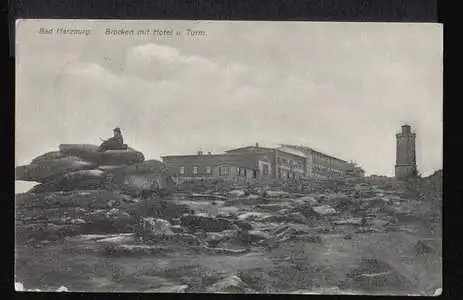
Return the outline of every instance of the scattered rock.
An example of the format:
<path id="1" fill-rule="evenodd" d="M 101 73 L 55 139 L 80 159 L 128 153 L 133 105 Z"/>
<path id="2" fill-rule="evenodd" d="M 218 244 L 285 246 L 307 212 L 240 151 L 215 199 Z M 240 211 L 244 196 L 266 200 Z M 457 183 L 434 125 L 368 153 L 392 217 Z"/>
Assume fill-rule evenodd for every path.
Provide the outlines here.
<path id="1" fill-rule="evenodd" d="M 284 215 L 278 215 L 266 216 L 262 218 L 257 219 L 258 222 L 262 222 L 283 223 L 294 223 L 305 224 L 307 220 L 305 216 L 300 213 L 296 212 L 295 213 L 291 213 Z"/>
<path id="2" fill-rule="evenodd" d="M 15 199 L 16 207 L 19 209 L 29 209 L 33 208 L 40 209 L 55 208 L 74 207 L 98 209 L 101 208 L 110 208 L 109 204 L 111 200 L 116 200 L 122 203 L 126 201 L 125 197 L 119 193 L 105 190 L 74 190 L 76 191 L 42 193 L 38 194 L 32 193 L 17 194 Z"/>
<path id="3" fill-rule="evenodd" d="M 337 213 L 335 209 L 334 209 L 328 205 L 324 205 L 320 206 L 312 207 L 312 210 L 317 214 L 321 216 L 323 216 L 332 215 Z"/>
<path id="4" fill-rule="evenodd" d="M 192 229 L 197 231 L 214 232 L 219 232 L 233 228 L 233 223 L 227 219 L 210 217 L 209 216 L 191 215 L 185 215 L 181 217 L 181 226 L 188 227 Z"/>
<path id="5" fill-rule="evenodd" d="M 271 198 L 280 198 L 289 197 L 290 195 L 290 193 L 283 191 L 278 191 L 268 190 L 267 192 L 266 190 L 265 196 Z"/>
<path id="6" fill-rule="evenodd" d="M 86 224 L 88 223 L 84 220 L 79 218 L 78 219 L 74 219 L 70 220 L 70 223 L 73 224 L 81 225 L 82 224 Z"/>
<path id="7" fill-rule="evenodd" d="M 179 225 L 173 225 L 169 226 L 169 228 L 172 232 L 177 233 L 185 233 L 185 229 Z"/>
<path id="8" fill-rule="evenodd" d="M 174 235 L 174 232 L 170 229 L 171 225 L 167 220 L 161 219 L 157 219 L 152 217 L 148 217 L 146 218 L 142 218 L 141 223 L 141 232 L 137 233 L 145 238 L 153 236 L 166 235 Z"/>
<path id="9" fill-rule="evenodd" d="M 171 286 L 167 286 L 154 289 L 151 289 L 143 291 L 145 293 L 185 293 L 186 291 L 189 287 L 188 285 L 173 285 Z"/>
<path id="10" fill-rule="evenodd" d="M 263 204 L 256 205 L 255 208 L 261 210 L 263 210 L 269 212 L 277 212 L 277 211 L 291 207 L 290 203 L 288 202 L 283 202 L 279 203 Z"/>
<path id="11" fill-rule="evenodd" d="M 299 294 L 318 295 L 356 295 L 363 294 L 358 292 L 349 290 L 343 290 L 338 287 L 324 287 L 326 288 L 319 287 L 321 288 L 317 288 L 309 290 L 298 290 L 290 292 L 290 294 Z"/>
<path id="12" fill-rule="evenodd" d="M 269 217 L 272 216 L 268 213 L 252 212 L 244 212 L 246 213 L 239 214 L 236 218 L 240 221 L 253 221 L 265 218 L 265 217 Z"/>
<path id="13" fill-rule="evenodd" d="M 306 196 L 295 199 L 294 201 L 299 204 L 308 204 L 312 206 L 314 206 L 318 204 L 318 202 L 314 197 L 310 196 Z"/>
<path id="14" fill-rule="evenodd" d="M 437 288 L 434 292 L 432 296 L 438 296 L 442 295 L 443 289 L 441 288 Z"/>
<path id="15" fill-rule="evenodd" d="M 357 267 L 346 275 L 352 280 L 354 288 L 357 288 L 368 291 L 378 289 L 382 289 L 387 288 L 395 290 L 407 290 L 412 286 L 408 278 L 401 274 L 385 262 L 372 258 L 363 258 L 358 261 Z"/>
<path id="16" fill-rule="evenodd" d="M 181 218 L 185 214 L 194 213 L 187 205 L 175 202 L 174 201 L 156 200 L 147 199 L 139 202 L 136 206 L 138 215 L 142 216 L 158 218 L 167 220 L 171 220 L 175 218 Z"/>
<path id="17" fill-rule="evenodd" d="M 200 246 L 201 247 L 197 249 L 201 251 L 201 253 L 210 254 L 214 254 L 233 255 L 239 255 L 251 252 L 249 248 L 241 249 L 235 249 L 218 247 L 214 247 Z"/>
<path id="18" fill-rule="evenodd" d="M 211 194 L 203 194 L 197 193 L 193 193 L 189 195 L 190 198 L 194 199 L 198 199 L 215 200 L 224 200 L 228 199 L 224 196 Z"/>
<path id="19" fill-rule="evenodd" d="M 247 196 L 246 199 L 249 200 L 256 200 L 261 198 L 261 196 L 255 194 L 251 194 Z"/>
<path id="20" fill-rule="evenodd" d="M 96 242 L 99 243 L 103 243 L 122 244 L 134 244 L 135 242 L 135 235 L 133 234 L 122 234 L 118 235 L 115 235 L 100 239 L 97 239 Z"/>
<path id="21" fill-rule="evenodd" d="M 362 225 L 362 218 L 350 218 L 348 219 L 333 221 L 333 224 L 338 225 Z"/>
<path id="22" fill-rule="evenodd" d="M 252 230 L 253 228 L 253 226 L 249 222 L 242 220 L 235 220 L 234 219 L 233 224 L 238 226 L 241 230 Z"/>
<path id="23" fill-rule="evenodd" d="M 90 213 L 85 217 L 86 224 L 83 223 L 81 233 L 119 233 L 130 232 L 134 230 L 137 223 L 137 219 L 133 216 L 124 211 L 117 208 L 112 208 L 108 210 L 101 210 Z"/>
<path id="24" fill-rule="evenodd" d="M 238 241 L 246 245 L 257 244 L 259 244 L 268 240 L 271 238 L 270 235 L 264 232 L 257 230 L 252 230 L 248 231 L 242 231 L 238 232 L 237 237 Z"/>
<path id="25" fill-rule="evenodd" d="M 229 192 L 228 191 L 228 195 L 234 197 L 242 197 L 247 196 L 247 192 L 246 192 L 242 190 L 233 190 Z"/>
<path id="26" fill-rule="evenodd" d="M 414 249 L 416 253 L 416 254 L 420 255 L 427 254 L 434 254 L 439 253 L 442 246 L 442 240 L 437 238 L 428 238 L 426 239 L 421 239 L 415 244 Z"/>
<path id="27" fill-rule="evenodd" d="M 232 275 L 225 278 L 217 282 L 211 286 L 207 288 L 206 287 L 206 292 L 211 293 L 253 293 L 254 291 L 236 275 Z"/>
<path id="28" fill-rule="evenodd" d="M 237 237 L 237 231 L 233 230 L 226 230 L 219 233 L 217 232 L 207 232 L 206 235 L 205 239 L 208 244 L 212 246 L 216 245 L 221 242 L 227 240 L 233 239 Z"/>
<path id="29" fill-rule="evenodd" d="M 63 239 L 68 236 L 73 236 L 81 234 L 82 230 L 81 225 L 59 225 L 43 223 L 35 223 L 16 227 L 15 235 L 15 239 L 17 243 L 24 243 L 44 241 L 44 240 L 53 241 Z"/>

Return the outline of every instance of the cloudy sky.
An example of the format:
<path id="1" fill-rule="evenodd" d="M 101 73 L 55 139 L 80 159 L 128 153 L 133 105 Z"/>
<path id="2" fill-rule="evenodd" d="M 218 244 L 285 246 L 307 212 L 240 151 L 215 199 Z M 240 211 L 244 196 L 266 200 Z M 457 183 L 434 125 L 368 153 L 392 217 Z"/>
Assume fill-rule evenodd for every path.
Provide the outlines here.
<path id="1" fill-rule="evenodd" d="M 121 127 L 127 144 L 144 153 L 147 158 L 159 159 L 162 155 L 195 153 L 199 150 L 220 152 L 228 148 L 252 144 L 273 145 L 281 142 L 306 145 L 343 159 L 356 161 L 370 174 L 394 175 L 395 158 L 395 134 L 404 122 L 412 125 L 417 134 L 417 161 L 421 172 L 428 174 L 442 167 L 442 26 L 435 24 L 270 22 L 202 22 L 178 21 L 146 22 L 29 20 L 18 22 L 16 36 L 16 164 L 25 164 L 44 152 L 56 150 L 61 143 L 99 143 L 101 138 L 111 137 L 114 126 Z M 203 30 L 206 36 L 105 36 L 105 29 L 144 29 Z M 39 27 L 91 28 L 89 36 L 38 35 Z"/>

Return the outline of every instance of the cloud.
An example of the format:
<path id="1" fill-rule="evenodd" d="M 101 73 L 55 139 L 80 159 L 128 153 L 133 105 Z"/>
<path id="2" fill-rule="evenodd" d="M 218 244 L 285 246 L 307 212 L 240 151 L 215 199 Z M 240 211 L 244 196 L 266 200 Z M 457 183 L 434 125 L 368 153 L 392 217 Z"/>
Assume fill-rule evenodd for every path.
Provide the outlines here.
<path id="1" fill-rule="evenodd" d="M 418 162 L 427 172 L 441 165 L 442 123 L 442 84 L 438 49 L 425 51 L 430 38 L 415 27 L 387 30 L 374 26 L 313 26 L 310 32 L 301 25 L 294 25 L 291 36 L 281 26 L 267 25 L 236 27 L 234 31 L 222 32 L 227 26 L 210 27 L 208 40 L 184 42 L 178 41 L 139 41 L 109 40 L 94 38 L 92 43 L 72 47 L 73 39 L 56 41 L 56 50 L 47 42 L 30 35 L 19 51 L 17 83 L 17 119 L 16 132 L 18 161 L 24 162 L 62 143 L 99 143 L 99 137 L 106 137 L 114 126 L 121 126 L 129 144 L 153 158 L 168 154 L 191 153 L 201 148 L 205 151 L 221 151 L 227 148 L 258 142 L 262 144 L 288 143 L 305 144 L 342 158 L 355 160 L 372 173 L 393 174 L 395 159 L 395 133 L 403 122 L 411 122 L 417 130 L 420 144 Z"/>

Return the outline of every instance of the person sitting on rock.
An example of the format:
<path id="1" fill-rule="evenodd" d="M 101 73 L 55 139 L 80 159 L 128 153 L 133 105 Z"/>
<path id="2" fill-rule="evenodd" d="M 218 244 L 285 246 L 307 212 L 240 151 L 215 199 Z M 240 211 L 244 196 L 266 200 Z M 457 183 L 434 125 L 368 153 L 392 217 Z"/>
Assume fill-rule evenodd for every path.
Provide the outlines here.
<path id="1" fill-rule="evenodd" d="M 102 143 L 99 148 L 99 152 L 103 152 L 109 150 L 119 150 L 126 149 L 126 145 L 124 145 L 124 142 L 123 137 L 121 131 L 119 127 L 117 127 L 113 130 L 114 134 L 113 137 L 110 138 L 102 142 Z"/>

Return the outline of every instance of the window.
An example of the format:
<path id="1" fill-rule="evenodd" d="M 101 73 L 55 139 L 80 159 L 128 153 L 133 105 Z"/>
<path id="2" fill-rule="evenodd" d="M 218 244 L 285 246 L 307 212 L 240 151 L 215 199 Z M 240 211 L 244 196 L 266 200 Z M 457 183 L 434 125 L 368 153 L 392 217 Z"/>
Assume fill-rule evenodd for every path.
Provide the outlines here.
<path id="1" fill-rule="evenodd" d="M 198 167 L 194 166 L 196 167 L 193 167 L 193 174 L 196 175 L 198 174 Z"/>
<path id="2" fill-rule="evenodd" d="M 212 172 L 211 171 L 211 167 L 210 166 L 206 166 L 206 174 L 210 175 Z"/>
<path id="3" fill-rule="evenodd" d="M 229 173 L 229 167 L 227 166 L 223 166 L 219 168 L 219 172 L 220 176 L 227 176 Z"/>
<path id="4" fill-rule="evenodd" d="M 180 174 L 184 175 L 183 174 L 185 173 L 185 169 L 182 165 L 180 168 Z"/>
<path id="5" fill-rule="evenodd" d="M 263 175 L 269 175 L 269 168 L 267 164 L 264 164 L 263 167 Z"/>

